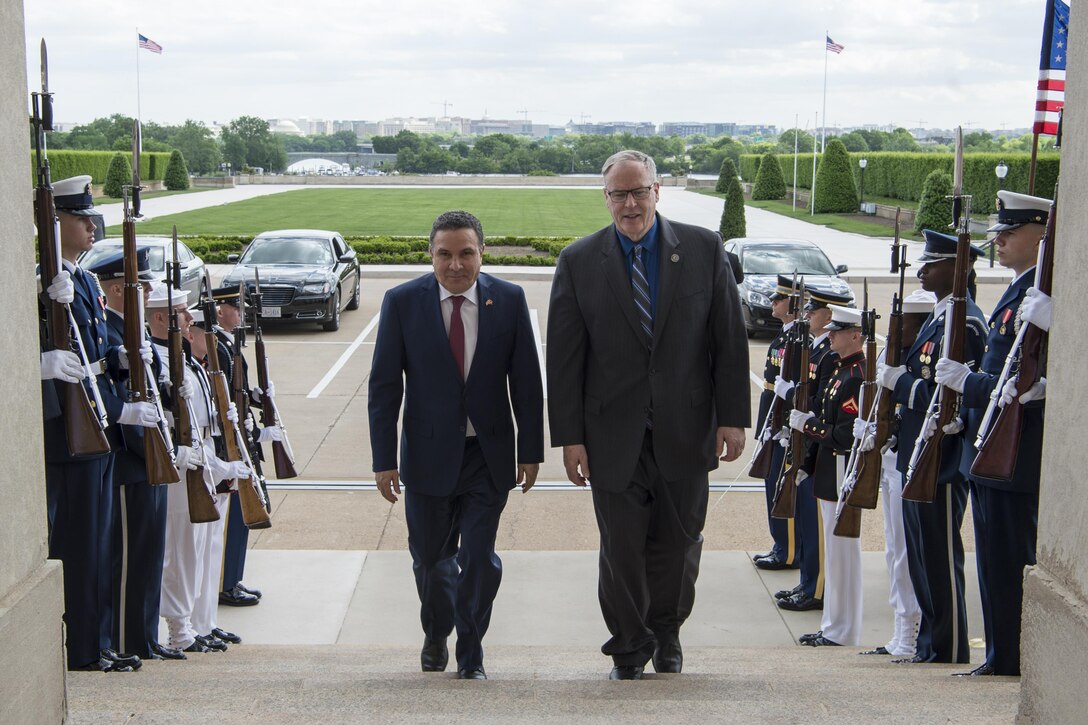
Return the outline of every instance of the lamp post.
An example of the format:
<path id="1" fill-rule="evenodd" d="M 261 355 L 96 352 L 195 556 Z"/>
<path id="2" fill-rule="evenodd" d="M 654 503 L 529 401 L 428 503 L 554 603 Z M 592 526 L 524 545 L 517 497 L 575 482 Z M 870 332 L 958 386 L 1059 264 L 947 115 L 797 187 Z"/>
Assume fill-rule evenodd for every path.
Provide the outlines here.
<path id="1" fill-rule="evenodd" d="M 998 180 L 998 191 L 1003 190 L 1004 179 L 1006 178 L 1008 171 L 1008 166 L 1002 158 L 995 168 L 995 174 Z M 992 269 L 994 265 L 995 255 L 995 244 L 991 241 L 989 252 L 989 265 Z"/>
<path id="2" fill-rule="evenodd" d="M 861 157 L 858 162 L 861 171 L 860 174 L 860 182 L 861 210 L 864 214 L 864 174 L 867 163 L 867 158 Z"/>

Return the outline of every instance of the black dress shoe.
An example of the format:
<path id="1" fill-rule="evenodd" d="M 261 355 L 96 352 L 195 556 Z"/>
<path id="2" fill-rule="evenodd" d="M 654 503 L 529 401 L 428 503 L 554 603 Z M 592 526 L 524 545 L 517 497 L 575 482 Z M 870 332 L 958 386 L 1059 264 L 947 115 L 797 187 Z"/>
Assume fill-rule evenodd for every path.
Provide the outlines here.
<path id="1" fill-rule="evenodd" d="M 76 671 L 122 672 L 134 672 L 133 668 L 127 665 L 123 665 L 101 656 L 98 660 L 87 664 L 69 669 Z"/>
<path id="2" fill-rule="evenodd" d="M 228 648 L 227 643 L 211 634 L 207 635 L 196 635 L 195 639 L 206 647 L 209 652 L 225 652 Z"/>
<path id="3" fill-rule="evenodd" d="M 777 605 L 779 608 L 790 611 L 798 611 L 823 610 L 823 603 L 822 599 L 816 598 L 803 592 L 799 592 L 787 598 L 778 600 Z"/>
<path id="4" fill-rule="evenodd" d="M 644 666 L 624 665 L 615 665 L 611 671 L 609 677 L 610 680 L 641 680 L 643 676 L 644 670 Z"/>
<path id="5" fill-rule="evenodd" d="M 773 596 L 777 600 L 786 599 L 802 592 L 803 588 L 801 584 L 799 584 L 791 590 L 782 590 L 775 592 Z"/>
<path id="6" fill-rule="evenodd" d="M 785 561 L 772 556 L 766 556 L 754 559 L 754 565 L 758 568 L 765 570 L 779 570 L 791 568 L 795 568 Z"/>
<path id="7" fill-rule="evenodd" d="M 880 646 L 873 649 L 867 650 L 858 653 L 861 655 L 890 655 L 891 653 L 884 646 Z"/>
<path id="8" fill-rule="evenodd" d="M 233 633 L 224 630 L 220 628 L 214 628 L 210 634 L 224 642 L 232 644 L 240 644 L 242 641 L 241 637 Z"/>
<path id="9" fill-rule="evenodd" d="M 659 635 L 658 642 L 652 659 L 655 671 L 660 674 L 669 673 L 676 674 L 682 672 L 683 658 L 682 649 L 677 634 L 673 633 L 666 635 Z"/>
<path id="10" fill-rule="evenodd" d="M 440 672 L 445 671 L 448 663 L 448 650 L 445 638 L 433 640 L 426 636 L 424 642 L 421 652 L 421 667 L 423 672 Z"/>
<path id="11" fill-rule="evenodd" d="M 755 561 L 760 559 L 769 558 L 774 558 L 774 551 L 770 551 L 762 554 L 757 554 L 752 556 L 752 560 Z"/>
<path id="12" fill-rule="evenodd" d="M 822 629 L 815 633 L 802 634 L 798 639 L 799 643 L 804 644 L 823 635 Z"/>
<path id="13" fill-rule="evenodd" d="M 471 668 L 462 668 L 458 670 L 458 678 L 464 680 L 484 680 L 488 679 L 486 674 L 482 666 Z"/>
<path id="14" fill-rule="evenodd" d="M 805 641 L 803 644 L 807 646 L 817 647 L 826 646 L 841 646 L 840 644 L 829 639 L 821 635 L 812 639 Z"/>
<path id="15" fill-rule="evenodd" d="M 955 673 L 951 676 L 964 677 L 994 676 L 995 672 L 994 668 L 986 663 L 983 663 L 969 672 Z"/>
<path id="16" fill-rule="evenodd" d="M 251 588 L 247 586 L 240 582 L 235 585 L 235 589 L 236 589 L 249 594 L 257 598 L 258 599 L 262 599 L 262 593 L 259 589 Z"/>
<path id="17" fill-rule="evenodd" d="M 925 663 L 926 661 L 924 658 L 917 654 L 909 658 L 903 658 L 891 660 L 893 664 L 914 664 Z"/>
<path id="18" fill-rule="evenodd" d="M 223 605 L 239 607 L 248 606 L 253 606 L 259 603 L 260 598 L 244 591 L 237 585 L 229 591 L 221 591 L 218 598 L 219 604 Z"/>
<path id="19" fill-rule="evenodd" d="M 188 658 L 181 650 L 156 643 L 150 645 L 151 658 L 156 659 L 184 660 Z"/>
<path id="20" fill-rule="evenodd" d="M 207 653 L 211 651 L 201 640 L 200 638 L 196 638 L 192 644 L 182 650 L 184 653 Z"/>
<path id="21" fill-rule="evenodd" d="M 131 667 L 133 671 L 140 669 L 142 662 L 140 658 L 136 655 L 122 654 L 108 648 L 101 651 L 101 657 L 122 666 L 126 666 Z"/>

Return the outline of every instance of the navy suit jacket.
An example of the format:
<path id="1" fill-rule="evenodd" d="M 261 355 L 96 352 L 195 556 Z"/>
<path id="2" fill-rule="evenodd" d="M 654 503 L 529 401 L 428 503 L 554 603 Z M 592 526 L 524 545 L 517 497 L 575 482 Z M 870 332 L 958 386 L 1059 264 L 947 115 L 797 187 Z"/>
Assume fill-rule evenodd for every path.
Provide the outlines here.
<path id="1" fill-rule="evenodd" d="M 1016 465 L 1012 481 L 985 479 L 970 475 L 970 468 L 977 454 L 974 445 L 982 419 L 1019 328 L 1017 313 L 1027 290 L 1034 284 L 1035 274 L 1034 268 L 1014 281 L 1006 290 L 990 317 L 986 346 L 979 371 L 968 376 L 965 385 L 963 403 L 965 410 L 965 441 L 960 471 L 979 485 L 1024 493 L 1038 490 L 1040 480 L 1044 401 L 1034 401 L 1026 405 Z"/>
<path id="2" fill-rule="evenodd" d="M 451 494 L 459 480 L 468 420 L 472 420 L 493 484 L 501 490 L 515 487 L 518 465 L 543 461 L 543 395 L 541 371 L 524 292 L 520 287 L 483 273 L 478 276 L 479 325 L 476 346 L 467 380 L 462 380 L 451 351 L 441 312 L 437 279 L 432 273 L 395 287 L 386 294 L 382 305 L 369 385 L 369 414 L 374 472 L 398 469 L 397 426 L 403 397 L 404 407 L 399 466 L 401 480 L 414 492 L 438 497 Z"/>

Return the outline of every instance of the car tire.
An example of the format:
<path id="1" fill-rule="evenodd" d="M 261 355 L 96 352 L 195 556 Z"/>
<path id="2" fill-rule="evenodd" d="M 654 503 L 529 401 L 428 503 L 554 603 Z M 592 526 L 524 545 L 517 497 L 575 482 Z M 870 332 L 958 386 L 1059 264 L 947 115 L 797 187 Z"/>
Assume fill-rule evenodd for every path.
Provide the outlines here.
<path id="1" fill-rule="evenodd" d="M 347 310 L 355 310 L 359 309 L 361 301 L 361 297 L 360 293 L 361 289 L 361 280 L 360 275 L 357 274 L 356 282 L 355 282 L 353 294 L 351 299 L 346 307 Z"/>
<path id="2" fill-rule="evenodd" d="M 338 288 L 333 294 L 331 301 L 331 309 L 332 317 L 329 321 L 322 323 L 322 330 L 333 332 L 338 330 L 340 326 L 340 292 Z"/>
<path id="3" fill-rule="evenodd" d="M 742 305 L 742 315 L 747 337 L 750 339 L 755 337 L 757 332 L 753 327 L 751 323 L 751 315 L 750 310 L 747 305 Z"/>

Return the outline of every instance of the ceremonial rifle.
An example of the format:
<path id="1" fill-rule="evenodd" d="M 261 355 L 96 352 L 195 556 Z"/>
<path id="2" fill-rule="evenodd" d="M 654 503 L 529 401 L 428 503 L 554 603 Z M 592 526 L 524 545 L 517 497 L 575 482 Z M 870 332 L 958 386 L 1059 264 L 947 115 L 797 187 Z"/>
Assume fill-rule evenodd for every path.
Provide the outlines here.
<path id="1" fill-rule="evenodd" d="M 246 481 L 239 481 L 238 492 L 243 514 L 243 519 L 247 524 L 251 520 L 270 526 L 270 503 L 259 456 L 252 454 L 252 436 L 243 423 L 251 418 L 249 390 L 246 388 L 243 349 L 245 345 L 246 303 L 245 281 L 239 283 L 239 305 L 240 325 L 233 330 L 234 345 L 231 383 L 234 403 L 237 409 L 239 425 L 236 429 L 240 451 L 254 475 Z M 250 526 L 256 528 L 266 526 Z"/>
<path id="2" fill-rule="evenodd" d="M 771 517 L 786 519 L 795 518 L 797 477 L 804 462 L 806 451 L 806 440 L 803 432 L 791 429 L 783 465 L 780 474 L 771 513 Z M 794 323 L 798 378 L 794 390 L 794 409 L 803 413 L 809 411 L 810 364 L 809 321 L 799 314 Z M 799 288 L 795 285 L 796 294 L 799 300 L 804 300 L 804 283 L 802 278 Z M 802 306 L 799 301 L 796 309 L 800 312 Z"/>
<path id="3" fill-rule="evenodd" d="M 259 270 L 255 268 L 255 286 L 252 296 L 254 309 L 253 313 L 254 343 L 258 384 L 262 391 L 261 408 L 261 424 L 266 427 L 278 426 L 282 434 L 282 441 L 272 441 L 273 457 L 277 479 L 296 478 L 298 474 L 295 468 L 293 453 L 273 396 L 269 392 L 270 382 L 267 366 L 267 356 L 260 325 L 262 294 L 260 290 Z"/>
<path id="4" fill-rule="evenodd" d="M 131 185 L 123 187 L 123 199 L 124 219 L 123 223 L 124 305 L 124 343 L 129 363 L 128 402 L 150 402 L 158 408 L 159 422 L 156 426 L 143 428 L 144 458 L 148 482 L 153 485 L 175 483 L 180 480 L 174 461 L 169 433 L 165 428 L 163 411 L 157 393 L 157 381 L 140 354 L 141 348 L 146 339 L 143 303 L 144 299 L 143 284 L 138 277 L 135 219 L 140 216 L 140 182 L 139 171 L 140 149 L 140 124 L 134 120 L 132 154 L 133 168 Z"/>
<path id="5" fill-rule="evenodd" d="M 185 357 L 179 320 L 179 314 L 172 303 L 172 289 L 181 287 L 181 265 L 179 261 L 176 224 L 172 231 L 172 261 L 167 263 L 169 322 L 167 341 L 169 372 L 174 392 L 173 399 L 173 412 L 176 435 L 179 447 L 197 448 L 202 446 L 200 435 L 194 434 L 195 420 L 191 400 L 182 398 L 176 393 L 185 381 Z M 190 523 L 204 523 L 219 520 L 220 515 L 215 505 L 214 492 L 209 489 L 204 479 L 204 466 L 199 466 L 194 469 L 190 468 L 185 471 L 186 489 Z"/>
<path id="6" fill-rule="evenodd" d="M 904 500 L 929 503 L 935 499 L 941 460 L 941 445 L 946 435 L 945 428 L 956 420 L 960 413 L 961 393 L 938 383 L 914 447 L 902 494 Z M 963 363 L 966 333 L 967 284 L 971 266 L 971 236 L 970 229 L 971 197 L 962 194 L 963 170 L 963 153 L 962 128 L 958 128 L 953 199 L 954 222 L 958 229 L 957 250 L 952 293 L 949 308 L 945 315 L 945 330 L 942 345 L 942 357 Z"/>
<path id="7" fill-rule="evenodd" d="M 759 446 L 753 454 L 749 471 L 749 476 L 765 479 L 770 473 L 772 454 L 778 442 L 774 437 L 784 424 L 785 401 L 777 395 L 773 395 L 759 438 Z M 780 373 L 784 380 L 790 381 L 793 371 L 793 361 L 796 357 L 795 343 L 796 337 L 796 324 L 787 335 L 785 342 L 785 351 L 780 367 Z M 789 313 L 794 320 L 801 315 L 801 305 L 794 294 L 790 294 Z M 793 290 L 797 288 L 797 275 L 795 270 L 793 284 Z M 768 429 L 772 435 L 767 435 Z"/>
<path id="8" fill-rule="evenodd" d="M 1020 399 L 1039 379 L 1045 369 L 1048 344 L 1048 333 L 1032 324 L 1022 324 L 1013 345 L 1008 354 L 1001 374 L 991 394 L 991 398 L 980 427 L 976 445 L 978 453 L 971 468 L 971 474 L 982 478 L 1011 481 L 1015 471 L 1023 423 L 1024 405 Z M 1055 198 L 1051 205 L 1045 233 L 1039 247 L 1035 287 L 1045 294 L 1051 295 L 1053 282 L 1054 244 L 1056 229 L 1057 205 L 1057 188 L 1055 188 Z M 1000 404 L 1001 392 L 1011 375 L 1016 379 L 1016 390 L 1011 402 L 1005 405 Z M 995 410 L 997 417 L 991 427 Z"/>
<path id="9" fill-rule="evenodd" d="M 860 451 L 860 441 L 855 440 L 851 456 L 856 459 L 853 480 L 845 498 L 848 505 L 864 509 L 875 509 L 878 498 L 882 464 L 882 454 L 881 447 L 876 445 L 874 440 L 874 445 L 867 451 Z M 882 388 L 876 381 L 876 361 L 877 355 L 876 322 L 878 318 L 875 308 L 868 309 L 867 278 L 864 283 L 864 298 L 861 325 L 865 341 L 865 374 L 861 396 L 864 404 L 862 419 L 868 423 L 874 420 L 877 410 L 876 403 Z"/>
<path id="10" fill-rule="evenodd" d="M 903 310 L 905 271 L 910 265 L 906 260 L 907 246 L 899 240 L 899 219 L 900 209 L 897 208 L 896 235 L 891 250 L 891 273 L 899 276 L 899 292 L 893 295 L 888 331 L 885 347 L 885 363 L 890 367 L 897 367 L 902 364 L 904 319 Z M 883 450 L 888 444 L 893 432 L 895 405 L 890 392 L 881 386 L 877 393 L 878 397 L 875 447 Z"/>
<path id="11" fill-rule="evenodd" d="M 60 392 L 68 451 L 75 457 L 99 455 L 110 452 L 110 447 L 104 431 L 108 424 L 104 405 L 72 311 L 68 304 L 53 302 L 45 291 L 61 269 L 60 232 L 54 203 L 45 133 L 53 130 L 53 94 L 48 91 L 48 69 L 46 44 L 44 38 L 40 45 L 42 91 L 32 93 L 32 111 L 31 123 L 34 130 L 36 171 L 35 214 L 38 234 L 41 287 L 40 303 L 44 311 L 44 350 L 64 350 L 76 352 L 83 364 L 84 376 L 81 382 L 50 381 Z"/>

